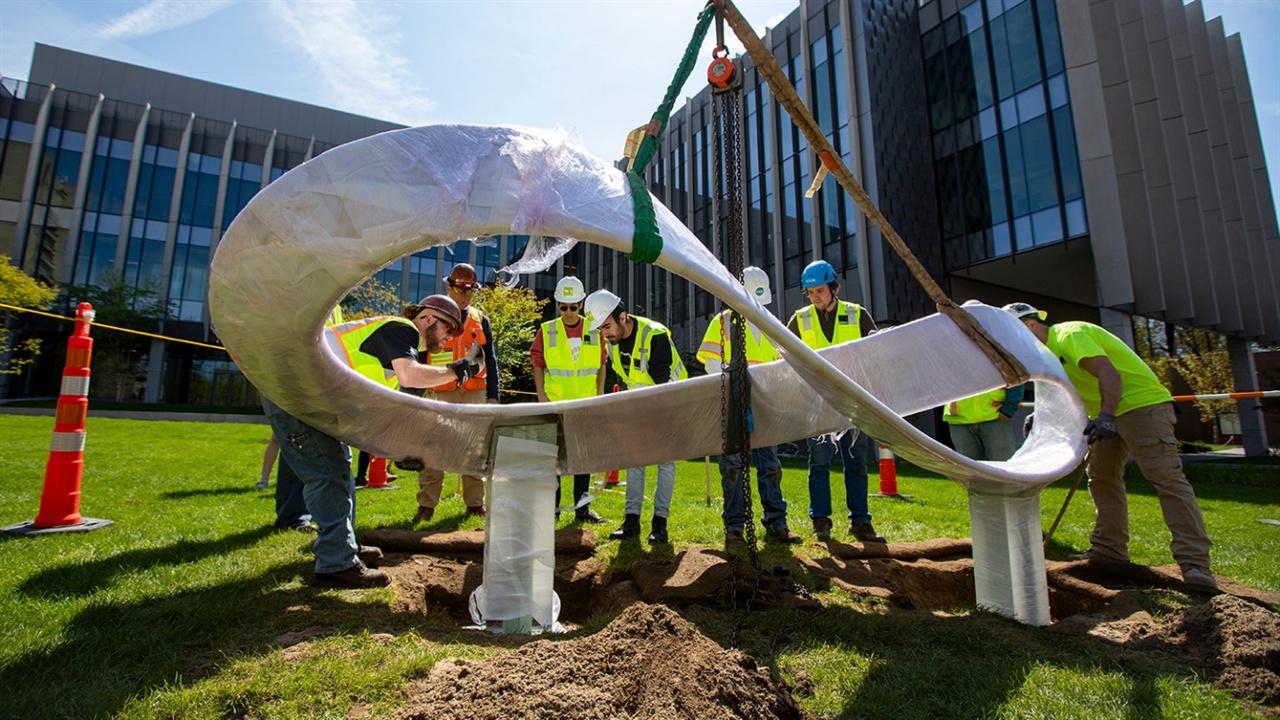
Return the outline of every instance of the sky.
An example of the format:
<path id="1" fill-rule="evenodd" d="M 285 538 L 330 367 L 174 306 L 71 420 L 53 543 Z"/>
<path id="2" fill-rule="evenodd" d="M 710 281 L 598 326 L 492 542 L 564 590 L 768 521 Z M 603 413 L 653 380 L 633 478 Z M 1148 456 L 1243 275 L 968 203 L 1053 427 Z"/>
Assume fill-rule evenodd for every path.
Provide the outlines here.
<path id="1" fill-rule="evenodd" d="M 213 82 L 408 125 L 443 123 L 508 124 L 564 129 L 591 153 L 609 160 L 620 158 L 626 133 L 647 122 L 667 89 L 705 0 L 183 0 L 0 0 L 0 75 L 26 80 L 35 41 Z M 1280 49 L 1280 0 L 1202 0 L 1206 18 L 1221 16 L 1227 34 L 1241 33 L 1274 194 L 1280 196 Z M 780 22 L 798 4 L 797 0 L 736 0 L 737 7 L 759 32 Z M 709 40 L 681 97 L 692 96 L 705 86 L 705 68 L 711 57 Z M 742 51 L 726 27 L 731 53 Z"/>

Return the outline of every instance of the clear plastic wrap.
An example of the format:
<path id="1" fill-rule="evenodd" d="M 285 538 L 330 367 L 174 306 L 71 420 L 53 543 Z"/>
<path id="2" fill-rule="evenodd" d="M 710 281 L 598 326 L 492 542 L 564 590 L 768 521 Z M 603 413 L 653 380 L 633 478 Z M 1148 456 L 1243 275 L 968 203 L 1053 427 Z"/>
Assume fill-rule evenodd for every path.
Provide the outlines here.
<path id="1" fill-rule="evenodd" d="M 562 427 L 558 472 L 571 475 L 715 454 L 721 446 L 720 379 L 708 377 L 589 399 L 547 404 L 453 406 L 383 389 L 351 371 L 325 347 L 320 333 L 327 314 L 346 292 L 389 263 L 412 252 L 461 239 L 514 232 L 563 239 L 550 253 L 578 240 L 630 253 L 634 222 L 630 191 L 621 171 L 568 143 L 563 133 L 509 127 L 432 126 L 385 133 L 335 148 L 288 172 L 257 195 L 232 223 L 215 252 L 210 279 L 210 313 L 218 334 L 247 378 L 292 415 L 351 444 L 392 459 L 421 458 L 429 467 L 486 475 L 494 425 L 551 419 Z M 784 361 L 753 367 L 754 445 L 791 441 L 856 425 L 909 461 L 950 477 L 976 493 L 1011 498 L 1037 497 L 1038 489 L 1073 470 L 1083 455 L 1085 413 L 1059 364 L 1014 317 L 987 305 L 968 308 L 989 332 L 1026 365 L 1036 383 L 1036 424 L 1024 447 L 1007 463 L 968 460 L 914 428 L 902 416 L 1003 386 L 1003 380 L 974 343 L 946 316 L 935 315 L 818 353 L 805 346 L 757 304 L 711 252 L 660 203 L 653 200 L 664 247 L 655 265 L 691 280 L 743 314 L 784 352 Z"/>

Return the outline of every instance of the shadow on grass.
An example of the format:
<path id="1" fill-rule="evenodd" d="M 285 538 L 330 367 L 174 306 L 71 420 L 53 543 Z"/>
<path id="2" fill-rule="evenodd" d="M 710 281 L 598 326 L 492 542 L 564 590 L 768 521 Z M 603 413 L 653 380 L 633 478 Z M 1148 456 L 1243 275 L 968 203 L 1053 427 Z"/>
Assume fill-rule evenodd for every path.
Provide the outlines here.
<path id="1" fill-rule="evenodd" d="M 175 499 L 179 500 L 196 497 L 254 495 L 262 494 L 267 491 L 257 489 L 252 485 L 246 485 L 242 487 L 208 488 L 166 492 L 158 495 L 158 499 Z"/>
<path id="2" fill-rule="evenodd" d="M 161 596 L 116 602 L 105 592 L 61 626 L 56 640 L 17 656 L 0 667 L 0 688 L 5 688 L 0 717 L 112 717 L 131 700 L 142 699 L 161 689 L 194 684 L 239 657 L 267 652 L 281 634 L 319 628 L 321 636 L 367 632 L 416 633 L 439 643 L 459 642 L 459 625 L 444 618 L 395 611 L 379 598 L 367 598 L 366 591 L 323 589 L 309 585 L 311 559 L 276 564 L 258 575 Z M 538 639 L 474 633 L 462 640 L 471 646 L 510 647 Z M 208 543 L 201 551 L 217 551 L 219 543 Z M 213 709 L 213 716 L 237 716 Z"/>
<path id="3" fill-rule="evenodd" d="M 267 526 L 208 541 L 183 541 L 167 546 L 126 551 L 112 556 L 75 564 L 57 566 L 40 572 L 28 578 L 18 586 L 18 592 L 33 596 L 64 596 L 87 595 L 109 588 L 119 576 L 139 571 L 146 571 L 159 566 L 175 566 L 199 561 L 214 555 L 222 555 L 254 544 L 277 530 Z"/>
<path id="4" fill-rule="evenodd" d="M 1125 717 L 1162 718 L 1160 678 L 1172 675 L 1189 676 L 1191 671 L 1168 662 L 1154 662 L 1126 651 L 1102 647 L 1097 640 L 1066 637 L 987 613 L 946 617 L 927 612 L 899 611 L 867 613 L 836 604 L 816 613 L 794 610 L 771 610 L 750 615 L 742 630 L 742 650 L 789 677 L 804 672 L 826 693 L 836 692 L 823 709 L 836 717 L 951 718 L 982 718 L 1004 716 L 1019 693 L 1032 687 L 1036 666 L 1065 668 L 1087 676 L 1102 670 L 1124 676 L 1130 687 Z M 696 611 L 689 614 L 706 634 L 727 647 L 731 626 L 726 613 Z M 856 658 L 866 659 L 865 669 L 849 661 Z M 972 658 L 972 662 L 957 662 L 957 658 Z"/>

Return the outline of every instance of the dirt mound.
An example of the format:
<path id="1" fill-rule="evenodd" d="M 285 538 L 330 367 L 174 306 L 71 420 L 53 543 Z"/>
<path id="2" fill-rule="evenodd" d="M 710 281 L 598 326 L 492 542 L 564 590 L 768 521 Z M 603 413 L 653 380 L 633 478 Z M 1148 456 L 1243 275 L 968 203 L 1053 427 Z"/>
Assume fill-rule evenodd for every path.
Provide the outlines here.
<path id="1" fill-rule="evenodd" d="M 1280 706 L 1280 615 L 1231 595 L 1218 595 L 1206 604 L 1189 607 L 1171 614 L 1162 625 L 1172 644 L 1179 648 L 1183 657 L 1214 680 L 1218 687 L 1230 690 L 1239 696 L 1270 706 Z"/>
<path id="2" fill-rule="evenodd" d="M 737 718 L 767 720 L 803 717 L 789 690 L 749 656 L 735 650 L 725 650 L 687 624 L 679 615 L 664 606 L 639 603 L 626 610 L 603 630 L 591 636 L 561 641 L 537 641 L 490 661 L 444 659 L 435 665 L 427 678 L 407 688 L 411 704 L 397 717 L 418 720 L 534 718 L 579 719 L 645 717 L 704 719 Z"/>

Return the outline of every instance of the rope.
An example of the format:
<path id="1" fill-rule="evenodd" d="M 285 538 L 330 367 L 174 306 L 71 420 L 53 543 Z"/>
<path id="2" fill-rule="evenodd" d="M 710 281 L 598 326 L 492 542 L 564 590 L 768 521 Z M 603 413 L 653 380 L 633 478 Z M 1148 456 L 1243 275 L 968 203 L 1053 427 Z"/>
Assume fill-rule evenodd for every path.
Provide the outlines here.
<path id="1" fill-rule="evenodd" d="M 775 59 L 731 0 L 724 0 L 724 16 L 745 48 L 761 75 L 813 149 L 817 152 L 823 166 L 835 176 L 841 186 L 852 196 L 859 207 L 874 223 L 942 313 L 952 319 L 983 351 L 999 371 L 1008 386 L 1021 385 L 1029 380 L 1029 374 L 1020 361 L 996 342 L 972 316 L 947 297 L 910 250 L 834 150 Z"/>
<path id="2" fill-rule="evenodd" d="M 226 351 L 226 347 L 151 333 L 94 322 L 90 324 L 96 328 L 102 328 L 166 341 L 187 344 L 212 349 Z M 25 312 L 64 321 L 75 322 L 76 318 L 59 315 L 21 307 L 0 303 L 0 308 Z"/>
<path id="3" fill-rule="evenodd" d="M 666 94 L 644 130 L 644 136 L 626 173 L 631 190 L 635 222 L 632 251 L 626 256 L 634 262 L 650 264 L 658 258 L 664 245 L 658 229 L 651 196 L 642 178 L 642 174 L 656 153 L 659 139 L 666 126 L 672 108 L 677 99 L 695 64 L 698 52 L 714 14 L 714 8 L 709 6 L 700 15 L 693 34 Z"/>

